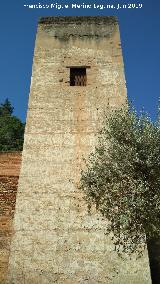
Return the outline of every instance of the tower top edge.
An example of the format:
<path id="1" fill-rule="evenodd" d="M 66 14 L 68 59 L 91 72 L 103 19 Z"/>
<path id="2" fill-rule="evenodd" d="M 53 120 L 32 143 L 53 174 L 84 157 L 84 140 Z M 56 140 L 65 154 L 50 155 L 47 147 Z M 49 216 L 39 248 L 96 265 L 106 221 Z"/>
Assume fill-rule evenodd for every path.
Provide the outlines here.
<path id="1" fill-rule="evenodd" d="M 118 24 L 118 20 L 116 16 L 59 16 L 61 17 L 57 16 L 53 17 L 54 16 L 51 16 L 47 17 L 40 17 L 39 20 L 39 24 L 61 24 L 59 25 L 64 24 L 79 24 L 83 23 L 88 24 L 98 24 L 96 25 L 102 24 L 106 25 L 107 24 L 116 25 Z"/>

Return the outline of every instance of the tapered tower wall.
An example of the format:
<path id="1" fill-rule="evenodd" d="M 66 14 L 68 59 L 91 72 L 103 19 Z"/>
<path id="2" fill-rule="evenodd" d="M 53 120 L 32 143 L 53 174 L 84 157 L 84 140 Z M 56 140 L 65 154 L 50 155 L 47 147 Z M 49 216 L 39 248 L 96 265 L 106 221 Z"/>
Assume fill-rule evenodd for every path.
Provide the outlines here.
<path id="1" fill-rule="evenodd" d="M 145 284 L 150 283 L 149 270 L 147 254 L 139 261 L 121 260 L 114 251 L 114 247 L 110 238 L 105 235 L 106 221 L 93 210 L 89 215 L 82 193 L 78 188 L 81 168 L 83 167 L 83 157 L 87 157 L 96 145 L 96 134 L 101 126 L 105 111 L 110 111 L 119 107 L 126 102 L 126 90 L 122 54 L 117 19 L 113 17 L 49 17 L 40 19 L 37 33 L 35 49 L 28 111 L 21 171 L 18 190 L 14 223 L 14 234 L 12 239 L 8 278 L 8 283 L 20 284 L 25 283 L 29 284 L 62 283 L 67 284 L 88 283 L 92 284 L 103 283 L 132 283 Z M 86 85 L 70 86 L 70 73 L 72 68 L 80 68 L 86 71 Z"/>

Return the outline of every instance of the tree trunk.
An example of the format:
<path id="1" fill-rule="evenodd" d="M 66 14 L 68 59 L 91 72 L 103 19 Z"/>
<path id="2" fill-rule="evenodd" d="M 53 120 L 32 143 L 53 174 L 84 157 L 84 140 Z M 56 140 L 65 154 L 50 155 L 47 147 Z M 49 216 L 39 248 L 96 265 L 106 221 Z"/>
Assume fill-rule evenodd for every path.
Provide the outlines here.
<path id="1" fill-rule="evenodd" d="M 151 274 L 152 284 L 160 284 L 160 237 L 158 238 L 147 239 L 148 257 L 149 255 L 150 270 Z"/>

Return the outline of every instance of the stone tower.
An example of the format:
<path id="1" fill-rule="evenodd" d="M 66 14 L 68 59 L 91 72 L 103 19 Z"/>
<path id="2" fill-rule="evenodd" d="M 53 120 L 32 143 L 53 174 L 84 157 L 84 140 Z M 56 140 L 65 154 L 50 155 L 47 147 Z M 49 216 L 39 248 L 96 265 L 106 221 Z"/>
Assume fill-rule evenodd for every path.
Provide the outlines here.
<path id="1" fill-rule="evenodd" d="M 126 89 L 118 25 L 116 17 L 49 17 L 40 19 L 38 27 L 34 56 L 30 94 L 21 171 L 18 190 L 14 223 L 14 231 L 11 248 L 8 277 L 7 283 L 18 284 L 50 284 L 54 283 L 63 284 L 81 284 L 85 283 L 92 284 L 104 283 L 109 284 L 115 283 L 128 284 L 150 284 L 149 270 L 147 254 L 139 261 L 121 260 L 114 251 L 113 245 L 110 238 L 105 236 L 105 220 L 94 211 L 89 215 L 82 193 L 77 187 L 83 160 L 95 147 L 96 139 L 95 135 L 102 124 L 104 111 L 119 107 L 126 101 Z"/>

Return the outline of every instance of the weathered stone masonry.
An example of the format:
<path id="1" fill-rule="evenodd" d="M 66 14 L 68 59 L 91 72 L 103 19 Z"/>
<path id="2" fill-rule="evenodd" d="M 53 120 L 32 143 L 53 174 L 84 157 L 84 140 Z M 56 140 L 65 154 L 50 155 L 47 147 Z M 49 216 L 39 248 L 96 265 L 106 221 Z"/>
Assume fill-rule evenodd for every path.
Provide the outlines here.
<path id="1" fill-rule="evenodd" d="M 8 263 L 9 259 L 10 243 L 12 232 L 12 222 L 14 214 L 16 199 L 17 188 L 21 161 L 21 152 L 15 152 L 13 153 L 0 153 L 0 283 L 3 284 L 5 283 L 7 275 Z"/>
<path id="2" fill-rule="evenodd" d="M 94 211 L 89 215 L 82 193 L 77 188 L 80 176 L 80 171 L 83 165 L 83 157 L 87 157 L 94 148 L 96 143 L 95 135 L 102 123 L 105 110 L 111 111 L 126 102 L 126 91 L 122 56 L 120 42 L 118 25 L 115 17 L 49 17 L 40 19 L 36 40 L 28 111 L 21 171 L 18 190 L 14 223 L 14 235 L 12 241 L 8 277 L 7 283 L 22 284 L 44 284 L 48 283 L 69 284 L 87 283 L 91 284 L 106 283 L 126 283 L 149 284 L 150 280 L 147 253 L 140 261 L 127 260 L 123 261 L 118 258 L 110 238 L 105 236 L 105 220 Z M 70 69 L 77 67 L 86 69 L 87 82 L 86 86 L 70 86 Z"/>

